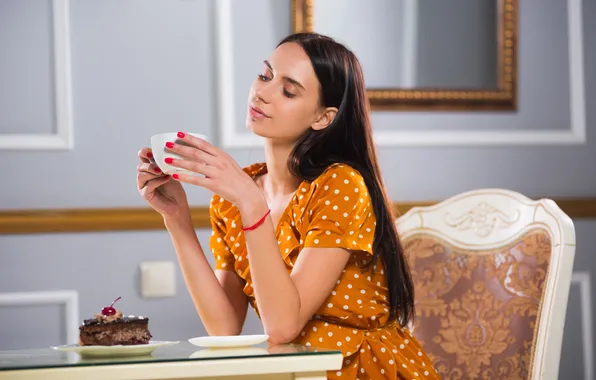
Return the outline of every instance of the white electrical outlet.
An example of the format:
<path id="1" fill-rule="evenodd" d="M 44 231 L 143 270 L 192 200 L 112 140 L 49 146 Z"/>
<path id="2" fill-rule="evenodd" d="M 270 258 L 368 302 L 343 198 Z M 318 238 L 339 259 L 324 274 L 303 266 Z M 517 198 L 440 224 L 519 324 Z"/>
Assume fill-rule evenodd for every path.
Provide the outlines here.
<path id="1" fill-rule="evenodd" d="M 175 267 L 174 263 L 170 261 L 156 261 L 154 262 L 142 262 L 140 265 L 141 289 L 141 294 L 143 298 L 172 297 L 176 295 Z"/>

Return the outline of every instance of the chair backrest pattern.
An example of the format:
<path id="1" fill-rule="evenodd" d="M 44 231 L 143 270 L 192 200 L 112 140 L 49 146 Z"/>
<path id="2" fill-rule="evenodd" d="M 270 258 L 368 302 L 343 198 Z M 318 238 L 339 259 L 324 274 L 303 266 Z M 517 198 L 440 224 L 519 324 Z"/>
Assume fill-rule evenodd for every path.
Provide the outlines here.
<path id="1" fill-rule="evenodd" d="M 433 206 L 414 208 L 397 220 L 397 224 L 410 266 L 415 287 L 416 315 L 412 328 L 414 334 L 422 343 L 442 377 L 446 379 L 557 379 L 565 313 L 575 249 L 575 236 L 572 221 L 550 200 L 533 201 L 518 193 L 499 189 L 484 189 L 461 194 Z"/>

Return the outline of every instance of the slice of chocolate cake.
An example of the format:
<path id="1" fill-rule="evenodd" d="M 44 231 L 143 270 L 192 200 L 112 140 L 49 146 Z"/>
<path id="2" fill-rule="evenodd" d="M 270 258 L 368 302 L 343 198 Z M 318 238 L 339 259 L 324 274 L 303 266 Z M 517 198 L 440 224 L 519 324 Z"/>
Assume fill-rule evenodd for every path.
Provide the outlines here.
<path id="1" fill-rule="evenodd" d="M 113 304 L 120 299 L 120 297 L 113 302 L 111 306 L 103 308 L 101 314 L 96 314 L 93 318 L 84 320 L 79 329 L 80 330 L 79 345 L 84 346 L 99 345 L 103 346 L 148 344 L 152 336 L 148 329 L 148 318 L 140 316 L 138 317 L 131 315 L 124 317 L 120 311 L 113 308 Z"/>

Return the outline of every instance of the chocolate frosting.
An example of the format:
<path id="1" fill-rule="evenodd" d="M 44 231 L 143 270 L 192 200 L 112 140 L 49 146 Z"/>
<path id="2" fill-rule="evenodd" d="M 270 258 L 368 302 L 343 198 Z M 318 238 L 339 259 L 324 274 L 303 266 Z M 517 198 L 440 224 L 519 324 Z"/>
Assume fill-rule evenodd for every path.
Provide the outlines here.
<path id="1" fill-rule="evenodd" d="M 117 323 L 127 323 L 143 321 L 149 322 L 147 317 L 130 315 L 125 317 L 122 314 L 120 310 L 116 310 L 116 314 L 108 316 L 101 314 L 95 314 L 93 318 L 89 319 L 85 319 L 82 324 L 85 326 L 106 324 Z"/>

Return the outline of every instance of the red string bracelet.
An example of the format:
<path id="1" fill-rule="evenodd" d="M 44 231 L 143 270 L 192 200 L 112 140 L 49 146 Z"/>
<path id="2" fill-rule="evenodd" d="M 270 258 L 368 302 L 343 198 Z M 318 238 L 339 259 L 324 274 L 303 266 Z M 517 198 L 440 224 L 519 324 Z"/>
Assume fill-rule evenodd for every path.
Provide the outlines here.
<path id="1" fill-rule="evenodd" d="M 253 225 L 248 227 L 242 227 L 241 229 L 244 231 L 250 231 L 255 229 L 261 225 L 262 224 L 263 224 L 266 218 L 269 214 L 271 212 L 270 208 L 263 217 L 257 222 Z"/>

